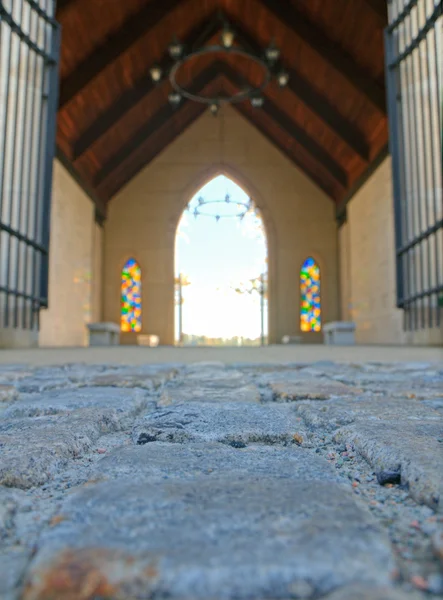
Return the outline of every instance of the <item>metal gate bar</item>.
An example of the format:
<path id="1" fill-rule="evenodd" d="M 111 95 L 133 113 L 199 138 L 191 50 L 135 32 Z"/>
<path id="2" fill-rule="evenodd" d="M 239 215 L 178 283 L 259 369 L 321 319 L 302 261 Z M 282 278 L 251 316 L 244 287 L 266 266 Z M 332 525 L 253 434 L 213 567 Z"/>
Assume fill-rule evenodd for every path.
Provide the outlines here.
<path id="1" fill-rule="evenodd" d="M 36 329 L 40 307 L 47 306 L 50 205 L 52 182 L 52 166 L 55 153 L 55 133 L 58 96 L 58 63 L 60 39 L 60 28 L 55 19 L 55 0 L 0 0 L 0 328 Z"/>
<path id="2" fill-rule="evenodd" d="M 396 259 L 397 306 L 405 310 L 405 329 L 414 330 L 420 328 L 440 326 L 443 301 L 443 190 L 442 158 L 443 62 L 443 25 L 441 0 L 389 0 L 390 25 L 385 30 L 386 64 L 390 142 L 393 170 Z"/>

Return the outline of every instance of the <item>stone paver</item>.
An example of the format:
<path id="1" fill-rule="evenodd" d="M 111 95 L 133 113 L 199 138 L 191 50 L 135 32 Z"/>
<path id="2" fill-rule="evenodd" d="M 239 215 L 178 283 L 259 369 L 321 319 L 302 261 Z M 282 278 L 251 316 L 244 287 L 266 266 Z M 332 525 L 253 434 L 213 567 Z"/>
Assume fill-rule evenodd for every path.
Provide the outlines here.
<path id="1" fill-rule="evenodd" d="M 189 370 L 184 378 L 165 386 L 160 397 L 160 405 L 164 406 L 191 401 L 214 402 L 260 402 L 261 396 L 258 387 L 252 383 L 250 379 L 240 372 L 235 370 L 227 370 L 213 364 L 202 365 L 201 370 L 195 371 Z"/>
<path id="2" fill-rule="evenodd" d="M 376 471 L 399 471 L 401 475 L 401 483 L 408 486 L 412 497 L 420 503 L 424 503 L 439 512 L 443 512 L 443 442 L 438 441 L 443 434 L 442 420 L 433 422 L 419 420 L 415 422 L 395 421 L 377 423 L 369 422 L 361 422 L 356 425 L 339 430 L 335 437 L 337 441 L 351 441 L 359 452 L 369 461 Z"/>
<path id="3" fill-rule="evenodd" d="M 270 444 L 290 444 L 296 441 L 295 436 L 299 435 L 306 436 L 306 431 L 299 417 L 288 407 L 236 402 L 230 402 L 213 404 L 202 402 L 189 402 L 147 414 L 136 422 L 133 433 L 133 439 L 136 444 L 142 444 L 154 441 L 186 442 L 191 441 L 210 441 L 229 442 L 243 444 L 258 442 Z"/>
<path id="4" fill-rule="evenodd" d="M 234 448 L 228 445 L 213 442 L 205 443 L 172 444 L 165 442 L 156 442 L 148 444 L 120 449 L 105 457 L 96 464 L 95 473 L 97 477 L 113 478 L 120 477 L 133 477 L 135 481 L 143 478 L 156 479 L 166 479 L 172 477 L 176 479 L 191 479 L 197 475 L 207 475 L 211 477 L 230 474 L 237 479 L 246 475 L 271 476 L 278 478 L 337 482 L 338 478 L 334 471 L 325 461 L 306 450 L 298 447 L 265 446 L 258 444 L 250 445 L 244 448 Z"/>
<path id="5" fill-rule="evenodd" d="M 18 365 L 0 366 L 0 600 L 358 600 L 433 600 L 443 596 L 442 551 L 443 511 L 443 368 L 435 363 L 335 363 L 330 360 L 281 364 L 227 364 L 209 359 L 205 363 L 124 366 L 70 364 L 38 368 Z"/>
<path id="6" fill-rule="evenodd" d="M 69 498 L 61 509 L 66 519 L 42 536 L 40 553 L 31 568 L 24 600 L 48 600 L 52 598 L 48 583 L 56 577 L 63 579 L 58 594 L 72 594 L 91 584 L 91 594 L 108 587 L 114 595 L 149 598 L 149 594 L 171 598 L 213 598 L 221 594 L 226 598 L 283 597 L 291 595 L 291 586 L 308 580 L 317 594 L 323 594 L 338 586 L 354 581 L 363 581 L 374 584 L 388 583 L 394 565 L 389 544 L 368 514 L 337 484 L 331 482 L 278 479 L 264 476 L 235 479 L 227 476 L 196 477 L 191 481 L 170 480 L 162 483 L 136 482 L 131 478 L 117 487 L 113 481 L 93 486 Z M 74 582 L 67 576 L 74 572 L 81 574 Z M 94 576 L 95 584 L 89 583 Z"/>

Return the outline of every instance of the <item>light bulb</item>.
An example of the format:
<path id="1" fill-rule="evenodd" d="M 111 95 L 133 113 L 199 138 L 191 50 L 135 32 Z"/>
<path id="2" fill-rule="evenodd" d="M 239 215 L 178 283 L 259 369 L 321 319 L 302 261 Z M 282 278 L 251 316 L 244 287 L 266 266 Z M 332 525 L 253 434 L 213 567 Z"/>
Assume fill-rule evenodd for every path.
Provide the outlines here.
<path id="1" fill-rule="evenodd" d="M 266 50 L 265 53 L 267 59 L 270 63 L 274 63 L 279 59 L 280 55 L 280 51 L 278 47 L 276 46 L 274 41 L 273 40 Z"/>
<path id="2" fill-rule="evenodd" d="M 150 68 L 150 75 L 153 82 L 157 83 L 161 80 L 162 74 L 162 69 L 157 65 L 155 65 Z"/>
<path id="3" fill-rule="evenodd" d="M 283 70 L 279 72 L 277 76 L 277 82 L 279 86 L 279 87 L 283 88 L 284 87 L 288 84 L 289 80 L 289 74 L 284 70 Z"/>
<path id="4" fill-rule="evenodd" d="M 260 108 L 262 107 L 264 103 L 264 99 L 263 96 L 259 95 L 255 96 L 254 95 L 251 99 L 251 104 L 253 108 Z"/>
<path id="5" fill-rule="evenodd" d="M 178 92 L 174 91 L 172 92 L 170 92 L 168 96 L 169 103 L 174 107 L 176 107 L 180 104 L 181 100 L 181 96 Z"/>
<path id="6" fill-rule="evenodd" d="M 181 57 L 183 50 L 183 45 L 179 42 L 175 36 L 174 36 L 173 40 L 169 46 L 169 53 L 171 57 L 175 60 L 177 60 Z"/>
<path id="7" fill-rule="evenodd" d="M 209 109 L 211 113 L 213 116 L 217 116 L 218 113 L 220 108 L 218 103 L 214 102 L 215 103 L 211 103 Z"/>
<path id="8" fill-rule="evenodd" d="M 225 48 L 231 48 L 234 42 L 235 36 L 234 37 L 234 32 L 230 29 L 228 24 L 225 24 L 224 28 L 221 35 L 222 43 Z"/>

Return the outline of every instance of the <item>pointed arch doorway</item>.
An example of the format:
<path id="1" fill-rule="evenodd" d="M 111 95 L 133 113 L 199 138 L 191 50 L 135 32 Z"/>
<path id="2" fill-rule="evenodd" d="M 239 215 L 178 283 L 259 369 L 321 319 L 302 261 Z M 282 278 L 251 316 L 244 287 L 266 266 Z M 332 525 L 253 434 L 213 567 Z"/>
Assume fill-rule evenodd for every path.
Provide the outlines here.
<path id="1" fill-rule="evenodd" d="M 216 175 L 190 198 L 177 227 L 175 245 L 175 343 L 182 345 L 262 345 L 268 341 L 268 304 L 267 299 L 268 277 L 268 243 L 264 220 L 260 211 L 253 200 L 242 187 L 225 175 Z"/>

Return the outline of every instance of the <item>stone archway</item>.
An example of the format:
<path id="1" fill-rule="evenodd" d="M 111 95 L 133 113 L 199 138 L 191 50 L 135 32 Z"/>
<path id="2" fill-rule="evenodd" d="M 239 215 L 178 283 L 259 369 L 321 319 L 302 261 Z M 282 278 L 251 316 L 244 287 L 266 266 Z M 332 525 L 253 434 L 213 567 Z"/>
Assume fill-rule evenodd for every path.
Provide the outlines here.
<path id="1" fill-rule="evenodd" d="M 277 279 L 276 257 L 277 247 L 276 232 L 271 213 L 262 195 L 259 191 L 240 170 L 231 165 L 224 163 L 205 168 L 186 186 L 176 210 L 170 220 L 170 228 L 168 228 L 168 246 L 175 247 L 175 243 L 178 225 L 189 200 L 211 181 L 221 175 L 225 176 L 233 182 L 246 193 L 249 197 L 253 199 L 256 206 L 260 211 L 266 236 L 268 259 L 268 312 L 267 316 L 268 326 L 268 338 L 271 344 L 276 342 L 276 324 L 277 316 L 275 312 L 277 304 L 275 300 L 277 287 Z"/>
<path id="2" fill-rule="evenodd" d="M 176 265 L 178 227 L 188 203 L 194 198 L 205 190 L 206 186 L 216 181 L 220 178 L 225 178 L 231 188 L 229 193 L 235 194 L 235 188 L 252 200 L 255 207 L 259 210 L 260 220 L 263 224 L 265 253 L 263 257 L 263 266 L 266 260 L 267 286 L 268 290 L 266 306 L 264 314 L 264 328 L 267 332 L 267 337 L 273 337 L 273 326 L 275 322 L 271 309 L 277 305 L 274 301 L 275 285 L 275 279 L 277 272 L 275 265 L 276 248 L 275 229 L 270 211 L 263 198 L 243 174 L 233 167 L 224 164 L 222 165 L 214 165 L 202 171 L 191 185 L 187 186 L 180 205 L 180 209 L 171 220 L 171 230 L 168 235 L 170 239 L 168 245 L 173 243 L 175 248 L 174 259 Z"/>

